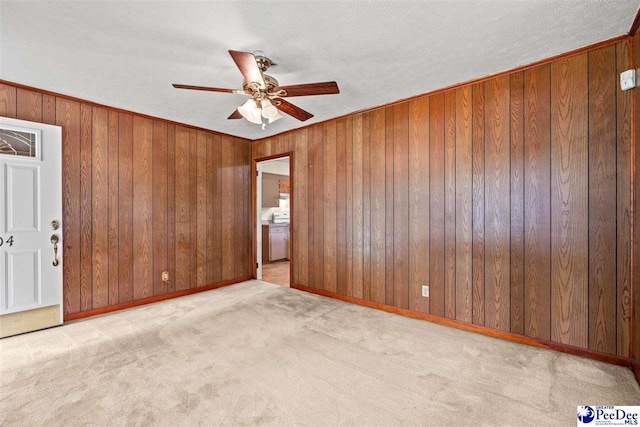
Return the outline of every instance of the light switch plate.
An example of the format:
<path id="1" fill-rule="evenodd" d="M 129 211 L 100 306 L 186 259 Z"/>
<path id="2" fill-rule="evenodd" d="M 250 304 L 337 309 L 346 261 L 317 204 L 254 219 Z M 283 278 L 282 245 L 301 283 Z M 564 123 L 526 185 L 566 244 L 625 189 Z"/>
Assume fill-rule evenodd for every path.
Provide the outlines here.
<path id="1" fill-rule="evenodd" d="M 636 87 L 636 69 L 631 69 L 626 71 L 625 71 L 620 74 L 620 82 L 621 90 L 625 91 L 630 89 Z"/>

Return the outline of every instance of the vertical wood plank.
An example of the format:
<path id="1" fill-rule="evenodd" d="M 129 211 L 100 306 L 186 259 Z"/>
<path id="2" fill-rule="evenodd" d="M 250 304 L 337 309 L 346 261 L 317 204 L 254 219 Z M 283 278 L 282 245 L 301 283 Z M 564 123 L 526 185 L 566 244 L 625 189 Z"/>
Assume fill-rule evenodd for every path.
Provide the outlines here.
<path id="1" fill-rule="evenodd" d="M 3 116 L 12 118 L 16 118 L 17 114 L 17 92 L 15 87 L 8 85 L 0 83 L 0 116 Z"/>
<path id="2" fill-rule="evenodd" d="M 80 300 L 81 266 L 80 247 L 81 249 L 80 216 L 80 152 L 81 148 L 80 103 L 63 99 L 57 99 L 56 104 L 56 124 L 65 130 L 62 134 L 62 171 L 63 216 L 62 221 L 64 237 L 63 264 L 63 274 L 64 278 L 63 289 L 64 313 L 69 314 L 79 312 L 81 308 Z M 4 107 L 0 100 L 0 114 L 7 114 L 6 103 L 7 86 L 0 85 L 0 99 L 5 96 Z"/>
<path id="3" fill-rule="evenodd" d="M 243 202 L 244 196 L 243 188 L 244 184 L 243 169 L 242 165 L 243 161 L 243 143 L 238 139 L 234 138 L 232 143 L 233 169 L 234 180 L 233 185 L 233 203 L 234 207 L 233 230 L 233 254 L 234 260 L 233 277 L 241 277 L 243 272 L 243 248 L 244 228 L 246 224 L 247 216 L 245 215 Z"/>
<path id="4" fill-rule="evenodd" d="M 92 308 L 99 308 L 109 305 L 109 285 L 108 280 L 109 246 L 108 234 L 109 224 L 108 208 L 109 196 L 108 175 L 109 113 L 107 109 L 95 107 L 93 111 L 92 130 L 93 148 L 92 152 L 91 215 L 92 251 Z"/>
<path id="5" fill-rule="evenodd" d="M 275 137 L 275 150 L 272 154 L 282 154 L 286 153 L 290 151 L 289 142 L 289 134 L 282 134 L 284 135 L 279 135 Z"/>
<path id="6" fill-rule="evenodd" d="M 17 88 L 16 93 L 16 118 L 23 120 L 38 122 L 42 122 L 42 94 L 32 91 L 20 88 Z"/>
<path id="7" fill-rule="evenodd" d="M 364 241 L 363 234 L 364 223 L 363 218 L 364 203 L 363 184 L 363 115 L 359 114 L 353 117 L 352 134 L 352 198 L 352 223 L 353 267 L 353 287 L 352 296 L 359 298 L 363 298 L 363 245 Z"/>
<path id="8" fill-rule="evenodd" d="M 616 217 L 616 174 L 616 84 L 616 46 L 609 46 L 588 53 L 588 85 L 589 97 L 588 102 L 589 114 L 588 118 L 589 194 L 589 283 L 588 287 L 589 303 L 589 349 L 616 354 L 616 240 L 611 238 L 616 234 L 616 222 L 611 219 Z"/>
<path id="9" fill-rule="evenodd" d="M 233 168 L 234 160 L 234 155 L 233 139 L 229 137 L 222 137 L 222 206 L 221 210 L 222 222 L 222 280 L 231 280 L 234 275 L 234 246 L 233 221 L 235 216 L 233 191 L 234 189 L 234 172 Z"/>
<path id="10" fill-rule="evenodd" d="M 346 242 L 346 282 L 347 280 L 346 293 L 349 296 L 353 296 L 353 116 L 349 116 L 346 120 L 345 136 L 346 162 Z"/>
<path id="11" fill-rule="evenodd" d="M 109 294 L 108 301 L 109 305 L 114 305 L 119 303 L 119 264 L 118 260 L 119 248 L 119 218 L 118 214 L 119 206 L 119 157 L 119 115 L 117 111 L 113 110 L 109 110 L 108 149 L 107 155 L 108 169 L 108 240 L 108 290 Z"/>
<path id="12" fill-rule="evenodd" d="M 542 65 L 525 72 L 525 114 L 526 126 L 524 134 L 525 158 L 525 262 L 525 325 L 524 333 L 529 336 L 550 340 L 551 246 L 550 173 L 551 169 L 550 148 L 550 128 L 550 65 Z"/>
<path id="13" fill-rule="evenodd" d="M 510 268 L 511 278 L 511 308 L 510 331 L 522 335 L 524 331 L 524 181 L 523 177 L 524 169 L 524 125 L 523 106 L 524 88 L 523 71 L 511 74 L 510 100 L 511 118 L 510 128 L 511 184 L 511 251 L 510 256 L 511 264 Z"/>
<path id="14" fill-rule="evenodd" d="M 324 150 L 323 154 L 324 162 L 324 257 L 324 284 L 323 289 L 328 291 L 337 292 L 337 197 L 336 193 L 337 189 L 336 140 L 336 122 L 332 121 L 324 124 Z"/>
<path id="15" fill-rule="evenodd" d="M 191 185 L 195 185 L 197 193 L 196 218 L 196 239 L 197 243 L 196 272 L 196 286 L 203 286 L 208 284 L 206 272 L 207 272 L 207 196 L 206 188 L 207 186 L 206 178 L 207 174 L 207 133 L 198 129 L 196 137 L 196 182 Z M 242 247 L 242 242 L 238 239 L 236 247 Z"/>
<path id="16" fill-rule="evenodd" d="M 92 297 L 92 236 L 92 163 L 92 107 L 87 104 L 81 104 L 80 109 L 81 130 L 80 135 L 81 144 L 80 149 L 80 202 L 81 258 L 81 281 L 80 285 L 81 305 L 82 312 L 93 308 Z"/>
<path id="17" fill-rule="evenodd" d="M 313 286 L 318 289 L 323 289 L 324 283 L 324 173 L 324 144 L 323 125 L 318 125 L 313 128 L 313 164 L 314 174 L 313 183 L 314 189 L 313 212 L 314 232 L 313 247 Z"/>
<path id="18" fill-rule="evenodd" d="M 265 153 L 265 140 L 261 140 L 253 142 L 252 147 L 252 156 L 254 159 L 258 159 L 263 157 L 265 156 L 264 151 Z"/>
<path id="19" fill-rule="evenodd" d="M 134 116 L 133 123 L 133 213 L 133 253 L 135 261 L 133 267 L 133 292 L 134 300 L 153 296 L 153 187 L 153 144 L 152 137 L 153 123 L 150 119 Z"/>
<path id="20" fill-rule="evenodd" d="M 385 225 L 386 204 L 385 195 L 385 151 L 386 147 L 385 138 L 385 109 L 379 109 L 371 112 L 370 159 L 370 225 L 370 297 L 372 301 L 385 304 L 385 282 L 386 278 L 385 271 L 386 258 L 385 249 L 386 230 Z"/>
<path id="21" fill-rule="evenodd" d="M 118 294 L 119 304 L 133 300 L 133 116 L 129 114 L 119 113 L 118 174 L 118 193 L 119 261 L 118 273 L 119 277 Z"/>
<path id="22" fill-rule="evenodd" d="M 632 213 L 631 204 L 632 196 L 631 177 L 633 172 L 632 157 L 632 114 L 640 115 L 640 110 L 636 109 L 633 113 L 631 107 L 632 91 L 622 91 L 617 88 L 617 177 L 617 289 L 617 354 L 624 357 L 629 356 L 632 342 L 631 335 L 632 308 L 631 275 L 631 248 L 632 242 L 631 217 Z M 631 62 L 631 47 L 628 39 L 616 44 L 617 71 L 616 77 L 622 72 L 640 64 Z M 636 323 L 634 328 L 637 335 L 640 328 L 637 322 L 638 314 L 636 312 Z M 637 139 L 640 134 L 640 129 L 636 128 L 636 151 L 637 149 Z M 640 292 L 636 278 L 636 296 Z M 635 99 L 640 98 L 636 88 Z M 634 237 L 638 239 L 638 230 Z M 636 358 L 640 358 L 640 354 L 636 354 Z M 640 273 L 636 271 L 636 276 Z"/>
<path id="23" fill-rule="evenodd" d="M 154 119 L 152 126 L 152 207 L 153 259 L 153 267 L 152 271 L 153 291 L 153 295 L 159 295 L 167 293 L 167 282 L 162 281 L 162 273 L 168 270 L 167 260 L 168 252 L 168 237 L 167 216 L 168 204 L 167 191 L 168 183 L 167 178 L 168 174 L 167 137 L 167 124 Z"/>
<path id="24" fill-rule="evenodd" d="M 297 184 L 302 180 L 301 176 L 304 172 L 298 160 L 298 155 L 297 151 L 301 149 L 299 145 L 299 140 L 304 134 L 306 137 L 306 129 L 291 134 L 291 142 L 290 142 L 292 157 L 289 158 L 290 168 L 290 196 L 289 207 L 292 218 L 290 221 L 290 232 L 289 236 L 290 254 L 290 284 L 301 284 L 300 275 L 300 261 L 301 243 L 299 238 L 300 228 L 300 223 L 297 219 L 302 212 L 297 196 L 298 192 Z M 306 180 L 304 186 L 306 190 Z"/>
<path id="25" fill-rule="evenodd" d="M 198 148 L 197 131 L 194 129 L 189 129 L 189 153 L 190 157 L 189 180 L 190 206 L 189 233 L 190 235 L 189 258 L 190 280 L 189 287 L 192 288 L 199 286 L 198 278 L 200 277 L 198 269 L 198 201 Z"/>
<path id="26" fill-rule="evenodd" d="M 445 310 L 444 317 L 451 318 L 456 318 L 456 157 L 456 91 L 447 91 L 444 95 L 445 110 L 444 115 L 445 124 L 444 179 L 444 223 L 445 278 L 444 286 Z"/>
<path id="27" fill-rule="evenodd" d="M 190 134 L 189 129 L 181 126 L 177 126 L 175 132 L 175 238 L 176 242 L 175 249 L 176 250 L 175 257 L 176 271 L 175 275 L 176 285 L 176 290 L 186 289 L 190 287 L 191 266 L 190 261 L 190 248 L 191 244 L 190 225 L 190 211 L 191 207 L 190 198 L 190 169 L 193 165 L 190 164 Z"/>
<path id="28" fill-rule="evenodd" d="M 394 306 L 407 309 L 409 305 L 409 103 L 403 103 L 394 105 L 394 149 L 393 202 L 394 206 L 393 227 L 394 283 L 393 294 L 393 302 Z"/>
<path id="29" fill-rule="evenodd" d="M 222 281 L 222 263 L 223 259 L 222 250 L 222 185 L 223 181 L 222 152 L 222 148 L 223 144 L 221 135 L 214 135 L 213 138 L 213 186 L 213 197 L 215 201 L 213 208 L 213 257 L 212 261 L 213 265 L 213 283 Z"/>
<path id="30" fill-rule="evenodd" d="M 371 134 L 372 125 L 371 112 L 363 114 L 363 123 L 362 127 L 363 137 L 363 165 L 362 169 L 363 173 L 363 299 L 372 301 L 371 292 L 371 225 L 371 163 L 371 149 L 372 145 Z"/>
<path id="31" fill-rule="evenodd" d="M 429 172 L 430 194 L 430 209 L 429 219 L 430 235 L 429 261 L 430 271 L 430 290 L 429 313 L 438 316 L 445 316 L 445 188 L 445 97 L 443 93 L 430 96 L 429 124 L 430 168 Z"/>
<path id="32" fill-rule="evenodd" d="M 631 136 L 630 158 L 631 164 L 636 165 L 628 171 L 631 175 L 631 192 L 630 196 L 633 203 L 631 206 L 633 216 L 630 219 L 633 228 L 629 234 L 631 238 L 630 247 L 629 249 L 632 256 L 630 260 L 630 266 L 633 270 L 634 274 L 629 276 L 630 295 L 632 299 L 631 303 L 633 307 L 631 312 L 632 316 L 631 320 L 633 327 L 631 331 L 630 355 L 640 364 L 640 327 L 636 327 L 640 321 L 640 274 L 640 240 L 637 227 L 640 223 L 640 186 L 638 182 L 638 174 L 640 171 L 637 165 L 640 165 L 640 150 L 637 146 L 637 141 L 640 135 L 640 96 L 637 94 L 631 98 L 630 107 L 627 114 L 631 115 L 631 126 L 634 131 Z M 636 68 L 640 63 L 640 32 L 637 31 L 631 42 L 632 52 L 632 63 Z M 627 231 L 623 229 L 619 229 L 618 233 Z"/>
<path id="33" fill-rule="evenodd" d="M 121 303 L 133 300 L 133 116 L 129 114 L 119 113 L 118 118 L 118 241 L 118 274 L 119 278 L 118 289 L 118 301 Z"/>
<path id="34" fill-rule="evenodd" d="M 429 313 L 429 297 L 422 297 L 422 285 L 430 286 L 429 275 L 429 238 L 430 234 L 429 223 L 430 219 L 429 210 L 429 173 L 430 169 L 429 148 L 429 97 L 423 97 L 409 102 L 409 167 L 409 223 L 409 309 L 420 312 Z"/>
<path id="35" fill-rule="evenodd" d="M 338 119 L 336 122 L 336 184 L 336 269 L 337 275 L 336 290 L 339 295 L 347 295 L 347 249 L 346 234 L 347 202 L 346 197 L 347 189 L 346 174 L 347 176 L 346 141 L 346 119 Z"/>
<path id="36" fill-rule="evenodd" d="M 310 262 L 309 253 L 309 216 L 310 212 L 309 207 L 309 203 L 311 194 L 308 187 L 312 170 L 309 166 L 309 133 L 307 129 L 303 129 L 296 137 L 294 141 L 295 162 L 294 181 L 294 195 L 295 217 L 294 215 L 295 238 L 298 242 L 298 250 L 294 261 L 297 265 L 298 277 L 298 284 L 305 286 L 309 286 L 309 266 Z"/>
<path id="37" fill-rule="evenodd" d="M 472 120 L 473 124 L 472 133 L 473 144 L 472 187 L 472 203 L 473 207 L 472 218 L 472 269 L 473 275 L 472 298 L 472 320 L 474 324 L 484 325 L 485 319 L 485 285 L 484 281 L 485 263 L 485 170 L 485 129 L 484 125 L 485 99 L 485 84 L 483 82 L 472 85 Z"/>
<path id="38" fill-rule="evenodd" d="M 242 174 L 242 190 L 243 218 L 242 237 L 241 241 L 242 247 L 240 277 L 250 276 L 253 272 L 252 263 L 252 249 L 251 251 L 253 222 L 251 216 L 251 198 L 252 193 L 251 188 L 252 184 L 251 169 L 251 141 L 239 139 L 241 143 L 241 155 L 242 162 L 241 166 Z"/>
<path id="39" fill-rule="evenodd" d="M 385 110 L 385 121 L 383 125 L 385 134 L 385 207 L 385 271 L 386 275 L 385 280 L 385 300 L 387 305 L 393 306 L 394 288 L 394 159 L 394 107 L 387 107 Z"/>
<path id="40" fill-rule="evenodd" d="M 587 163 L 587 54 L 582 54 L 551 63 L 551 118 L 552 200 L 551 204 L 552 216 L 552 276 L 551 339 L 557 342 L 584 347 L 588 347 L 587 322 L 587 277 L 588 271 L 587 254 L 588 246 Z"/>
<path id="41" fill-rule="evenodd" d="M 243 177 L 243 192 L 242 196 L 243 204 L 243 212 L 244 222 L 242 243 L 242 258 L 241 263 L 243 267 L 241 277 L 247 277 L 253 274 L 253 263 L 252 238 L 253 223 L 252 216 L 252 188 L 254 180 L 251 175 L 252 169 L 252 165 L 251 150 L 252 142 L 247 140 L 241 140 L 242 146 L 243 161 L 242 165 Z"/>
<path id="42" fill-rule="evenodd" d="M 509 245 L 510 223 L 510 173 L 509 168 L 510 146 L 509 142 L 510 132 L 509 102 L 510 80 L 508 75 L 489 80 L 485 84 L 486 91 L 485 108 L 485 195 L 486 199 L 485 216 L 485 326 L 506 331 L 510 331 L 510 249 Z"/>
<path id="43" fill-rule="evenodd" d="M 55 125 L 56 123 L 56 96 L 48 95 L 44 94 L 42 98 L 42 115 L 43 123 Z"/>
<path id="44" fill-rule="evenodd" d="M 176 232 L 176 126 L 172 124 L 167 126 L 167 269 L 169 273 L 169 281 L 165 284 L 167 292 L 172 292 L 176 290 L 176 241 L 177 237 Z"/>
<path id="45" fill-rule="evenodd" d="M 307 127 L 307 166 L 308 170 L 307 183 L 308 194 L 309 194 L 307 202 L 308 212 L 308 239 L 307 243 L 308 259 L 308 286 L 312 288 L 314 287 L 314 260 L 315 230 L 314 212 L 315 214 L 314 201 L 315 195 L 314 182 L 316 167 L 314 155 L 314 137 L 313 126 Z"/>
<path id="46" fill-rule="evenodd" d="M 213 261 L 215 257 L 214 252 L 214 222 L 218 220 L 213 217 L 214 205 L 216 202 L 214 195 L 215 194 L 214 183 L 215 169 L 213 157 L 214 153 L 213 144 L 215 135 L 211 132 L 207 132 L 206 137 L 205 157 L 206 167 L 205 187 L 206 195 L 206 279 L 206 283 L 214 283 L 214 274 L 215 266 Z"/>
<path id="47" fill-rule="evenodd" d="M 472 225 L 472 199 L 473 195 L 472 180 L 473 154 L 472 125 L 473 114 L 472 109 L 472 90 L 471 85 L 455 90 L 456 112 L 455 178 L 456 184 L 455 188 L 456 238 L 455 277 L 456 281 L 455 286 L 455 313 L 456 319 L 469 323 L 473 320 L 473 307 L 472 302 L 473 292 L 472 243 L 473 232 Z"/>

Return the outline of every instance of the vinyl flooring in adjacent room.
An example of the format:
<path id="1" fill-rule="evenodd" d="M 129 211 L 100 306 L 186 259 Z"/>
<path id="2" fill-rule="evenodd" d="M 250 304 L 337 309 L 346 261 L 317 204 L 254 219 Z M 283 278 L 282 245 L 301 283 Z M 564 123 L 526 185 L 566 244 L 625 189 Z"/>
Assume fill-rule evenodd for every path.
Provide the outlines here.
<path id="1" fill-rule="evenodd" d="M 249 281 L 227 287 L 77 321 L 55 328 L 0 340 L 0 426 L 125 426 L 269 425 L 292 426 L 382 426 L 405 425 L 455 426 L 576 425 L 576 406 L 587 404 L 638 405 L 640 389 L 628 369 L 556 352 L 509 342 L 331 299 L 260 281 Z"/>
<path id="2" fill-rule="evenodd" d="M 275 261 L 277 262 L 264 263 L 262 269 L 262 280 L 269 283 L 276 284 L 284 286 L 290 286 L 290 261 Z"/>

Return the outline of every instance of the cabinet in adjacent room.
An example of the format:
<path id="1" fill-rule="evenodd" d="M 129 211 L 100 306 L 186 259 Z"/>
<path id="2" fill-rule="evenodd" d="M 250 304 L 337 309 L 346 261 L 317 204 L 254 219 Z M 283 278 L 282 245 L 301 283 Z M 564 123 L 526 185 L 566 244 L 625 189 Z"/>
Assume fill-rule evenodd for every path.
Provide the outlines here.
<path id="1" fill-rule="evenodd" d="M 289 224 L 263 224 L 262 229 L 262 248 L 263 259 L 267 261 L 275 261 L 289 258 Z"/>
<path id="2" fill-rule="evenodd" d="M 262 173 L 262 207 L 265 208 L 279 207 L 280 193 L 289 193 L 290 183 L 289 177 L 285 175 L 281 175 L 266 173 Z"/>

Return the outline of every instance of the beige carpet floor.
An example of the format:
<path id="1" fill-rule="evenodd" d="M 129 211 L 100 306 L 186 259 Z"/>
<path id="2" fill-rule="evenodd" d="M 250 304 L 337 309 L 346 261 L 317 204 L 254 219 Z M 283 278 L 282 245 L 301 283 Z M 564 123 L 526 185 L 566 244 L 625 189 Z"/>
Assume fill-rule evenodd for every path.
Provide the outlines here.
<path id="1" fill-rule="evenodd" d="M 627 369 L 551 351 L 521 345 L 329 299 L 258 281 L 251 281 L 224 288 L 66 324 L 61 327 L 0 340 L 0 426 L 160 425 L 167 426 L 226 425 L 327 425 L 474 425 L 576 425 L 576 405 L 640 404 L 640 389 Z"/>

